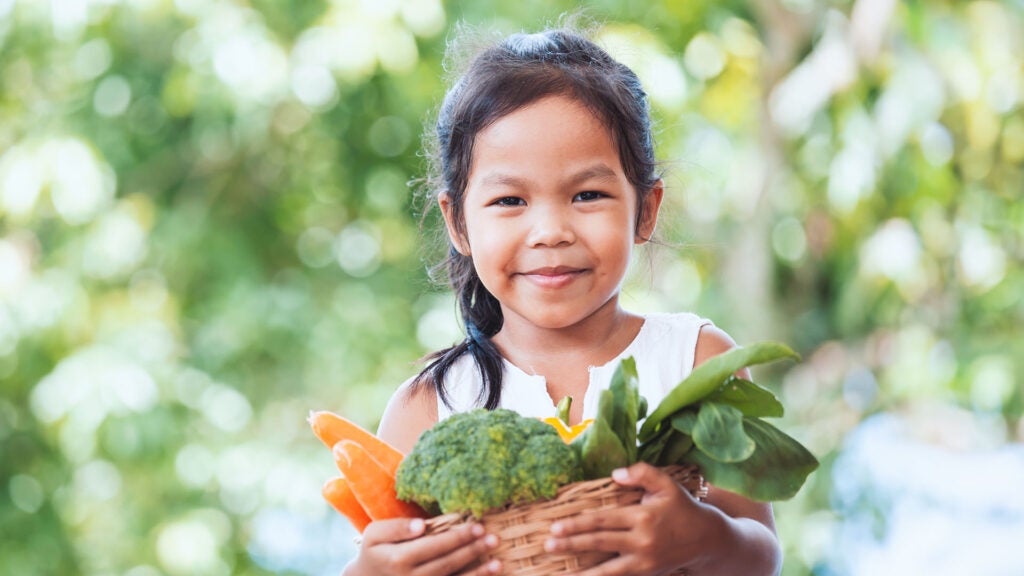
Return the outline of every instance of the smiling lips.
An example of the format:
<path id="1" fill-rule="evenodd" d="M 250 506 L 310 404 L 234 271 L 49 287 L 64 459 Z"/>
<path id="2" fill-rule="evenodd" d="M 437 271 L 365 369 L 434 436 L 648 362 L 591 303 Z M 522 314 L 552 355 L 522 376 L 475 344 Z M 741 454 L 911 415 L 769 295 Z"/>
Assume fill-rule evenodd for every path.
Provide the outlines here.
<path id="1" fill-rule="evenodd" d="M 555 266 L 551 267 L 542 267 L 519 273 L 531 282 L 541 288 L 561 288 L 569 284 L 586 272 L 586 269 L 566 266 Z"/>

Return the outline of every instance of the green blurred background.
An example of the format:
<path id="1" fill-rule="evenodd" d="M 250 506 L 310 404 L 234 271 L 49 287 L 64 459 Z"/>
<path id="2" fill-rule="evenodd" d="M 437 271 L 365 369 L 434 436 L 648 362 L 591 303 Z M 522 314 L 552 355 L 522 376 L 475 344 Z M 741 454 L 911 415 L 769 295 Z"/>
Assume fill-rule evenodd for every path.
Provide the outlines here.
<path id="1" fill-rule="evenodd" d="M 336 574 L 353 551 L 350 529 L 318 494 L 334 463 L 303 420 L 310 409 L 331 409 L 373 428 L 395 386 L 416 372 L 420 356 L 461 338 L 453 298 L 427 278 L 434 219 L 424 241 L 408 182 L 424 174 L 419 135 L 444 91 L 443 52 L 459 21 L 503 32 L 538 29 L 576 5 L 569 1 L 285 0 L 0 0 L 0 575 L 121 575 Z M 790 342 L 805 358 L 800 364 L 766 368 L 755 375 L 780 393 L 789 412 L 779 425 L 811 447 L 824 464 L 795 499 L 775 506 L 786 555 L 784 574 L 1021 574 L 1010 545 L 1024 534 L 1023 492 L 1024 254 L 1024 2 L 822 1 L 807 0 L 647 2 L 604 0 L 589 3 L 589 14 L 603 23 L 596 39 L 639 73 L 651 96 L 669 193 L 659 229 L 663 243 L 643 249 L 624 292 L 627 307 L 643 311 L 696 310 L 744 342 L 768 338 Z"/>

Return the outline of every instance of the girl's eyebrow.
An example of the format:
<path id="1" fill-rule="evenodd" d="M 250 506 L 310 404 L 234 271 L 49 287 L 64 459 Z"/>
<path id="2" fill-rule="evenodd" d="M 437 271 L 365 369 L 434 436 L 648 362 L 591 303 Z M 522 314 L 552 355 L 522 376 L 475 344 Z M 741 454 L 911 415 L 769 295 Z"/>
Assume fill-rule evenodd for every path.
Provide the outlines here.
<path id="1" fill-rule="evenodd" d="M 618 175 L 613 168 L 602 162 L 598 162 L 586 168 L 575 173 L 566 180 L 569 185 L 575 185 L 592 180 L 607 181 L 616 180 Z"/>
<path id="2" fill-rule="evenodd" d="M 618 175 L 614 169 L 603 162 L 597 162 L 570 175 L 565 180 L 566 186 L 574 186 L 591 180 L 606 181 L 612 181 L 617 179 Z M 501 172 L 491 172 L 480 181 L 483 186 L 501 186 L 515 188 L 528 188 L 529 179 Z"/>

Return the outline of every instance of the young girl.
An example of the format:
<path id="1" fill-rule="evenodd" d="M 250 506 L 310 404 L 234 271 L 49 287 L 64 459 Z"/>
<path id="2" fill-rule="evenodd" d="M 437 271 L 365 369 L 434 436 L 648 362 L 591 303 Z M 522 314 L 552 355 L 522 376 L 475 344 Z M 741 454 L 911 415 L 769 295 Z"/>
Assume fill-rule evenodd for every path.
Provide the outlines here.
<path id="1" fill-rule="evenodd" d="M 619 293 L 634 246 L 648 241 L 654 230 L 664 188 L 656 170 L 646 96 L 635 74 L 584 37 L 565 29 L 514 35 L 478 54 L 444 99 L 437 122 L 437 174 L 432 186 L 451 241 L 446 266 L 468 336 L 461 344 L 435 354 L 426 369 L 399 389 L 385 411 L 378 435 L 404 451 L 410 450 L 421 433 L 452 413 L 478 406 L 511 408 L 527 416 L 552 416 L 558 399 L 572 396 L 571 423 L 594 416 L 600 390 L 608 386 L 618 359 L 632 355 L 637 361 L 641 391 L 652 407 L 697 364 L 734 346 L 730 338 L 707 321 L 691 314 L 636 315 L 620 308 Z M 642 463 L 612 474 L 619 484 L 644 488 L 646 495 L 636 506 L 555 523 L 545 547 L 550 551 L 610 550 L 618 555 L 583 574 L 588 576 L 666 574 L 683 567 L 695 574 L 775 574 L 781 559 L 770 507 L 713 487 L 706 501 L 698 502 L 658 469 Z M 478 525 L 426 537 L 422 519 L 376 521 L 367 527 L 359 555 L 346 567 L 346 576 L 496 574 L 503 568 L 496 561 L 467 571 L 472 561 L 498 542 Z"/>

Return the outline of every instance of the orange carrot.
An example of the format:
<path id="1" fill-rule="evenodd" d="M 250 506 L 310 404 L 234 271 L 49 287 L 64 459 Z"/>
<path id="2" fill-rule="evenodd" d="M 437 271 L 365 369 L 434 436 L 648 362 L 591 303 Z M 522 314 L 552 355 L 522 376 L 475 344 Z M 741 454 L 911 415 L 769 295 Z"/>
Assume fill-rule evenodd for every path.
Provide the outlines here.
<path id="1" fill-rule="evenodd" d="M 367 525 L 371 522 L 371 519 L 356 498 L 345 477 L 335 477 L 326 481 L 322 488 L 322 494 L 326 501 L 337 511 L 348 518 L 357 531 L 362 533 Z"/>
<path id="2" fill-rule="evenodd" d="M 395 476 L 390 473 L 357 442 L 350 440 L 342 440 L 335 445 L 333 451 L 336 463 L 349 485 L 356 498 L 371 519 L 375 520 L 410 517 L 426 517 L 424 511 L 418 506 L 397 499 L 395 488 Z"/>
<path id="3" fill-rule="evenodd" d="M 374 459 L 378 461 L 391 476 L 395 475 L 398 467 L 404 457 L 400 451 L 350 420 L 328 411 L 311 412 L 308 420 L 315 434 L 329 448 L 333 448 L 340 440 L 352 440 L 362 446 Z"/>

